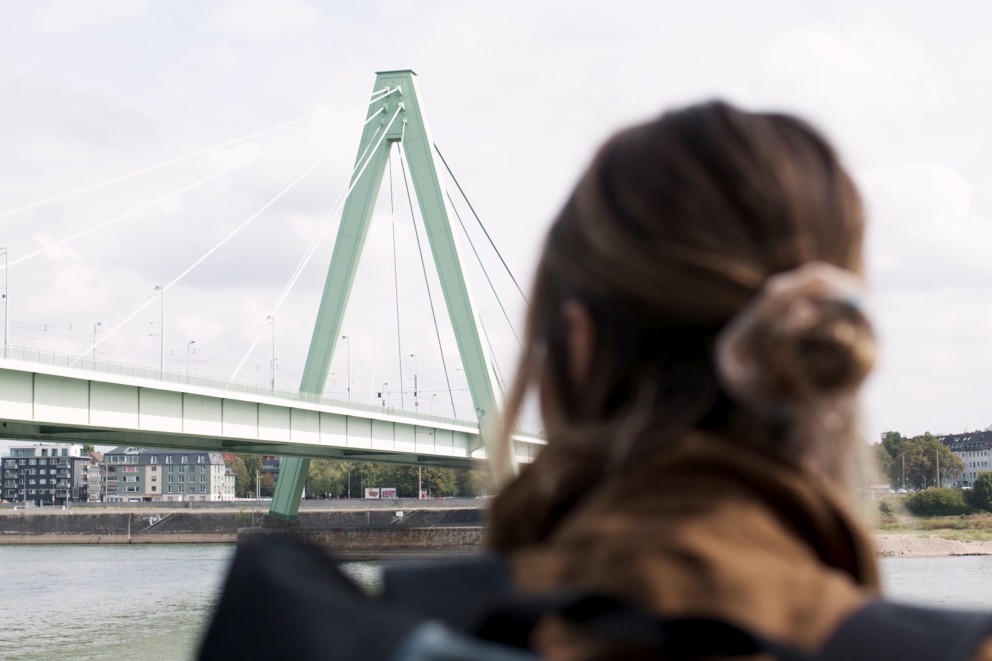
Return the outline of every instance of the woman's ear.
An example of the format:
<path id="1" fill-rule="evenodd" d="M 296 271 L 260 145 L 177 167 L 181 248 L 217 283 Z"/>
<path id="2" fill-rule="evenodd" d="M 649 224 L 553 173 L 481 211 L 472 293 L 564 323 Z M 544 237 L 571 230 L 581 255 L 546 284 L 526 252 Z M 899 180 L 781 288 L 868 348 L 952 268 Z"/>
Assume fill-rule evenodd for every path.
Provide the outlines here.
<path id="1" fill-rule="evenodd" d="M 595 329 L 591 315 L 587 307 L 579 301 L 571 300 L 564 303 L 562 307 L 562 315 L 565 322 L 569 376 L 574 386 L 581 388 L 587 385 L 591 376 L 592 361 L 595 336 Z"/>

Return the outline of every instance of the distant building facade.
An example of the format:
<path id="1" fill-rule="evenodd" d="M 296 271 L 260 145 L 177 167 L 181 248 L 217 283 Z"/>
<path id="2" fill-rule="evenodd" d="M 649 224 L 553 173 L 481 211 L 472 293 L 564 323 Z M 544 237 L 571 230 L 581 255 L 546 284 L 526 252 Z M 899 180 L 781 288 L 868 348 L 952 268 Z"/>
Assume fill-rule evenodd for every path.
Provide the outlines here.
<path id="1" fill-rule="evenodd" d="M 96 452 L 90 452 L 87 460 L 83 465 L 84 480 L 86 483 L 87 501 L 92 502 L 103 502 L 106 498 L 107 494 L 105 493 L 104 484 L 105 466 L 102 453 Z"/>
<path id="2" fill-rule="evenodd" d="M 120 447 L 105 453 L 102 459 L 105 465 L 104 478 L 104 490 L 108 501 L 178 502 L 183 501 L 225 501 L 234 499 L 234 473 L 227 467 L 221 454 L 216 452 L 145 448 Z"/>
<path id="3" fill-rule="evenodd" d="M 46 444 L 11 446 L 8 456 L 3 457 L 0 472 L 2 498 L 6 501 L 26 503 L 37 505 L 64 505 L 69 502 L 87 500 L 87 484 L 83 466 L 89 461 L 89 457 L 83 455 L 81 445 Z"/>
<path id="4" fill-rule="evenodd" d="M 992 431 L 981 431 L 961 434 L 939 436 L 938 440 L 948 447 L 950 451 L 961 459 L 964 465 L 959 486 L 968 487 L 972 486 L 979 474 L 983 472 L 992 472 Z"/>

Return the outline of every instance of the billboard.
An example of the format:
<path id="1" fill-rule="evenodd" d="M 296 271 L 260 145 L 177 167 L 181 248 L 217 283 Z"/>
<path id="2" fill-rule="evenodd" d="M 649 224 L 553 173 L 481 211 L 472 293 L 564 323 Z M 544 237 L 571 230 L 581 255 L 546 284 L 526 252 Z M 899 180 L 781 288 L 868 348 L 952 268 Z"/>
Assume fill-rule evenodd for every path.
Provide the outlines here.
<path id="1" fill-rule="evenodd" d="M 397 490 L 395 487 L 389 488 L 384 487 L 380 489 L 380 497 L 384 499 L 393 499 L 397 498 Z"/>
<path id="2" fill-rule="evenodd" d="M 369 499 L 380 499 L 380 488 L 364 488 L 364 498 Z"/>

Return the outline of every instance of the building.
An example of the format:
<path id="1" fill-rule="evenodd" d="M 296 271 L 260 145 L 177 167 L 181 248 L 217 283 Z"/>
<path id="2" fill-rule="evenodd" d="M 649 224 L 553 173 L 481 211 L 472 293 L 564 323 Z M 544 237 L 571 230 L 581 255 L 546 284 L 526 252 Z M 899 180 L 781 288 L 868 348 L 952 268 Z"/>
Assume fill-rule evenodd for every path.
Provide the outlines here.
<path id="1" fill-rule="evenodd" d="M 960 458 L 964 465 L 959 486 L 966 487 L 972 486 L 976 477 L 983 472 L 992 472 L 992 431 L 980 431 L 969 433 L 939 436 L 938 440 L 947 446 L 951 452 Z"/>
<path id="2" fill-rule="evenodd" d="M 261 460 L 261 476 L 269 476 L 274 484 L 278 479 L 281 463 L 281 456 L 266 455 L 262 455 Z"/>
<path id="3" fill-rule="evenodd" d="M 86 501 L 87 489 L 83 466 L 89 461 L 89 456 L 84 456 L 80 445 L 46 445 L 36 444 L 10 447 L 10 454 L 2 459 L 2 500 L 39 505 L 64 505 L 71 501 Z"/>
<path id="4" fill-rule="evenodd" d="M 146 448 L 120 447 L 105 453 L 103 458 L 105 466 L 104 485 L 107 501 L 118 501 L 173 502 L 180 501 L 225 501 L 234 499 L 234 473 L 226 465 L 221 454 L 217 452 Z"/>
<path id="5" fill-rule="evenodd" d="M 104 489 L 104 481 L 105 465 L 103 462 L 103 454 L 98 452 L 90 452 L 88 458 L 89 460 L 83 464 L 84 481 L 86 481 L 87 501 L 92 502 L 103 502 L 106 497 Z"/>

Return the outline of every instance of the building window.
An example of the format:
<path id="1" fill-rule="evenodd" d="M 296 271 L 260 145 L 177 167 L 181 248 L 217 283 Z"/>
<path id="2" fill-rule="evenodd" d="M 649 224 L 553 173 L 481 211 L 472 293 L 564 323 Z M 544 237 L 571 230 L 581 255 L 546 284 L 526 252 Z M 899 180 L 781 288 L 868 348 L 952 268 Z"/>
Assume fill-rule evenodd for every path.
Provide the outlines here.
<path id="1" fill-rule="evenodd" d="M 188 463 L 189 456 L 187 455 L 182 455 L 181 458 L 181 463 L 186 464 Z"/>
<path id="2" fill-rule="evenodd" d="M 173 476 L 169 474 L 167 482 L 171 484 L 172 482 L 173 484 Z"/>
<path id="3" fill-rule="evenodd" d="M 33 466 L 37 463 L 35 459 L 30 459 L 28 462 L 28 464 Z"/>
<path id="4" fill-rule="evenodd" d="M 200 488 L 200 492 L 201 494 L 206 493 L 206 489 L 205 485 L 201 485 Z"/>
<path id="5" fill-rule="evenodd" d="M 172 464 L 173 462 L 173 458 L 171 455 L 167 455 L 165 459 L 165 463 L 168 464 Z"/>
<path id="6" fill-rule="evenodd" d="M 170 484 L 170 486 L 168 486 L 168 493 L 173 493 L 173 488 Z"/>
<path id="7" fill-rule="evenodd" d="M 157 486 L 152 486 L 151 489 L 152 492 L 156 492 L 157 490 Z"/>
<path id="8" fill-rule="evenodd" d="M 173 466 L 169 466 L 167 469 L 168 472 L 171 473 L 173 472 L 174 468 Z"/>
<path id="9" fill-rule="evenodd" d="M 157 466 L 152 466 L 151 469 L 152 472 L 157 472 Z"/>
<path id="10" fill-rule="evenodd" d="M 183 483 L 184 481 L 184 477 L 183 475 L 179 475 L 178 477 L 178 481 L 179 483 Z"/>
<path id="11" fill-rule="evenodd" d="M 152 455 L 150 458 L 150 464 L 157 464 L 158 462 L 158 456 L 156 455 Z"/>

